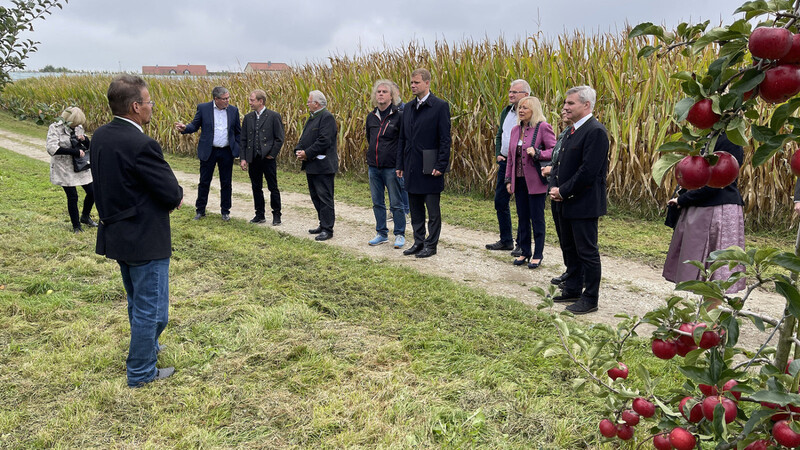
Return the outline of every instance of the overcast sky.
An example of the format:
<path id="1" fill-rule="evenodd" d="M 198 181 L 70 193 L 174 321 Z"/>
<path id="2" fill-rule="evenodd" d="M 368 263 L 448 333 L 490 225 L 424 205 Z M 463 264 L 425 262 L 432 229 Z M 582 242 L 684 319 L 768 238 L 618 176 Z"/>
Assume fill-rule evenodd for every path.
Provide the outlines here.
<path id="1" fill-rule="evenodd" d="M 291 64 L 324 61 L 330 55 L 351 55 L 361 52 L 399 47 L 412 41 L 429 45 L 443 38 L 451 43 L 469 39 L 481 41 L 486 37 L 493 40 L 501 35 L 510 40 L 542 32 L 547 39 L 575 29 L 587 33 L 619 32 L 628 23 L 633 25 L 647 21 L 672 27 L 683 21 L 711 20 L 712 25 L 733 22 L 733 11 L 745 0 L 576 0 L 569 2 L 535 0 L 531 1 L 419 0 L 381 2 L 357 0 L 214 0 L 140 0 L 133 2 L 114 0 L 72 0 L 61 10 L 57 10 L 45 20 L 34 22 L 35 31 L 23 36 L 40 41 L 39 50 L 26 61 L 28 69 L 37 70 L 48 64 L 75 70 L 130 71 L 139 72 L 142 65 L 204 64 L 212 71 L 239 71 L 249 62 L 285 62 Z M 0 5 L 8 6 L 8 0 L 0 0 Z"/>

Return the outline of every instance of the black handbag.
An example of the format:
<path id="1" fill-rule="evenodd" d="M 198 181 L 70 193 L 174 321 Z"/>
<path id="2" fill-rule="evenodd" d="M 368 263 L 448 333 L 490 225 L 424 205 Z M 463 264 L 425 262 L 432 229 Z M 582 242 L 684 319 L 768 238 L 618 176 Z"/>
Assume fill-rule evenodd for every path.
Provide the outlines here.
<path id="1" fill-rule="evenodd" d="M 680 217 L 681 210 L 677 204 L 668 204 L 664 224 L 665 225 L 673 229 L 675 228 Z M 676 189 L 675 195 L 679 195 L 681 192 L 681 190 Z"/>
<path id="2" fill-rule="evenodd" d="M 70 135 L 71 147 L 77 149 L 84 151 L 84 157 L 77 156 L 73 156 L 73 168 L 76 173 L 91 169 L 90 168 L 90 164 L 89 151 L 88 147 L 85 143 L 78 140 L 73 130 Z"/>
<path id="3" fill-rule="evenodd" d="M 542 150 L 538 148 L 534 147 L 535 157 L 533 157 L 534 165 L 541 180 L 546 186 L 549 182 L 546 176 L 542 175 L 542 167 L 546 167 L 552 165 L 552 161 L 541 161 L 541 154 Z M 532 141 L 533 145 L 535 145 L 539 127 L 541 122 L 536 124 L 534 132 Z"/>

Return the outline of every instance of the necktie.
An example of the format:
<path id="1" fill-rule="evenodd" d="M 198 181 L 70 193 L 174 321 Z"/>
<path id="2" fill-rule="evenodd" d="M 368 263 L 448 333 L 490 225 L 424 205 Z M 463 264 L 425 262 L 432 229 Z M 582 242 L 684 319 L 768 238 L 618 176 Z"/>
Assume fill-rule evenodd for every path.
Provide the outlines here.
<path id="1" fill-rule="evenodd" d="M 570 135 L 574 134 L 575 130 L 574 126 L 571 126 L 570 129 L 570 133 L 569 133 Z"/>

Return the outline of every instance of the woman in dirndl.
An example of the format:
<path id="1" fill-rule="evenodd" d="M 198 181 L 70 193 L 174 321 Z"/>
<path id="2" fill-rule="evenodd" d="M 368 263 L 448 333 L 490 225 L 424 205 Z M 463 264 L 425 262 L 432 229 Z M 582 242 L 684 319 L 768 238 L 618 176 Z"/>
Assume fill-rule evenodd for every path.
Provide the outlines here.
<path id="1" fill-rule="evenodd" d="M 743 200 L 737 186 L 738 177 L 734 182 L 723 188 L 704 187 L 693 190 L 680 189 L 677 196 L 669 201 L 668 205 L 676 205 L 679 209 L 680 215 L 675 227 L 662 274 L 665 279 L 675 283 L 692 280 L 701 280 L 701 273 L 698 268 L 684 261 L 691 260 L 704 261 L 706 269 L 711 265 L 706 261 L 711 252 L 735 246 L 745 249 L 743 209 Z M 743 147 L 733 144 L 723 132 L 719 137 L 714 151 L 725 151 L 734 156 L 741 166 L 743 159 Z M 732 270 L 725 266 L 715 271 L 711 276 L 710 280 L 726 280 L 735 271 L 744 271 L 743 266 L 737 266 Z M 746 280 L 742 278 L 728 289 L 727 293 L 735 293 L 745 288 Z"/>

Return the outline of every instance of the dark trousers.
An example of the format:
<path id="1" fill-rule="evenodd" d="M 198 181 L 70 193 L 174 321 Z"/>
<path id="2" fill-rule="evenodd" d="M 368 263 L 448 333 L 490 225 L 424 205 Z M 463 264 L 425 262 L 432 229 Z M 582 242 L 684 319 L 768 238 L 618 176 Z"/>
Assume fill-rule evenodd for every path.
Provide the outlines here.
<path id="1" fill-rule="evenodd" d="M 251 163 L 248 164 L 248 172 L 251 183 L 254 201 L 256 216 L 263 218 L 265 214 L 265 200 L 263 192 L 263 183 L 262 179 L 266 179 L 268 189 L 270 193 L 270 201 L 273 217 L 281 218 L 281 197 L 277 182 L 277 167 L 276 160 L 257 157 L 254 157 Z"/>
<path id="2" fill-rule="evenodd" d="M 333 229 L 335 220 L 334 197 L 334 184 L 335 174 L 307 174 L 308 187 L 312 202 L 318 214 L 319 226 L 323 231 L 333 233 Z"/>
<path id="3" fill-rule="evenodd" d="M 423 243 L 425 248 L 429 248 L 436 249 L 441 231 L 440 194 L 417 194 L 409 193 L 409 205 L 414 238 L 414 244 Z M 427 217 L 428 233 L 426 238 L 426 209 L 427 211 Z"/>
<path id="4" fill-rule="evenodd" d="M 225 147 L 214 147 L 208 160 L 204 161 L 200 161 L 200 179 L 198 189 L 198 196 L 195 204 L 197 213 L 205 214 L 212 177 L 214 172 L 215 166 L 219 166 L 220 194 L 220 198 L 221 214 L 229 214 L 231 206 L 233 157 L 230 147 Z"/>
<path id="5" fill-rule="evenodd" d="M 523 177 L 517 177 L 515 183 L 515 196 L 518 218 L 518 243 L 521 247 L 523 256 L 535 259 L 542 259 L 545 239 L 546 227 L 544 216 L 544 206 L 546 194 L 529 194 L 525 178 Z M 531 245 L 532 237 L 533 233 L 534 248 L 532 252 Z"/>
<path id="6" fill-rule="evenodd" d="M 581 298 L 593 305 L 597 305 L 599 293 L 599 288 L 601 277 L 601 263 L 597 241 L 598 237 L 598 218 L 578 219 L 568 219 L 561 217 L 562 248 L 567 256 L 567 269 L 568 275 L 565 281 L 565 291 L 571 293 L 577 293 L 582 291 Z"/>
<path id="7" fill-rule="evenodd" d="M 498 163 L 498 170 L 494 200 L 494 205 L 497 215 L 500 234 L 500 241 L 504 244 L 513 244 L 512 231 L 512 224 L 509 205 L 511 196 L 506 187 L 505 178 L 507 164 L 506 160 Z M 516 240 L 519 240 L 519 232 Z"/>
<path id="8" fill-rule="evenodd" d="M 72 186 L 62 186 L 67 198 L 68 211 L 73 228 L 80 227 L 78 207 L 78 195 L 77 188 Z M 82 186 L 82 187 L 86 194 L 84 199 L 82 213 L 81 215 L 88 217 L 94 204 L 93 184 L 91 183 Z"/>
<path id="9" fill-rule="evenodd" d="M 561 229 L 561 202 L 551 201 L 550 204 L 555 228 L 559 242 L 559 246 L 562 253 L 562 259 L 566 268 L 565 272 L 568 278 L 570 274 L 570 271 L 580 267 L 580 265 L 570 264 L 568 262 L 569 255 L 565 252 L 563 244 L 562 245 L 563 239 Z M 582 281 L 583 277 L 582 270 L 578 276 Z"/>

